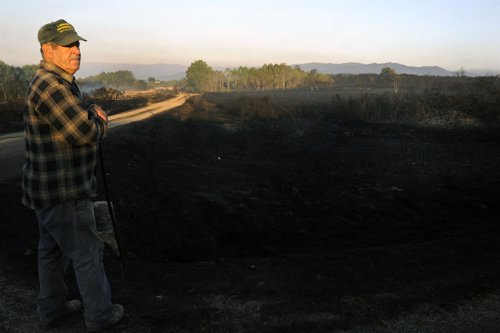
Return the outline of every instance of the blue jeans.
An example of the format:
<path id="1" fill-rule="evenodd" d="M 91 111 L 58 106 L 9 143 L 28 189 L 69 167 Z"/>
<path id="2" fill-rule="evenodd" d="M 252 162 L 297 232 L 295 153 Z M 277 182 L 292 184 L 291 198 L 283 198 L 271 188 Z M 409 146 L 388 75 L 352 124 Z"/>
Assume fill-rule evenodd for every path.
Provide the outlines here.
<path id="1" fill-rule="evenodd" d="M 68 289 L 64 281 L 64 275 L 72 260 L 78 287 L 81 295 L 84 308 L 85 322 L 99 322 L 111 318 L 112 314 L 111 291 L 105 272 L 102 259 L 104 246 L 102 241 L 97 234 L 93 205 L 90 199 L 78 199 L 67 201 L 46 209 L 35 210 L 38 219 L 40 238 L 38 246 L 38 256 L 39 294 L 37 300 L 37 309 L 41 320 L 49 320 L 55 317 L 66 301 Z"/>

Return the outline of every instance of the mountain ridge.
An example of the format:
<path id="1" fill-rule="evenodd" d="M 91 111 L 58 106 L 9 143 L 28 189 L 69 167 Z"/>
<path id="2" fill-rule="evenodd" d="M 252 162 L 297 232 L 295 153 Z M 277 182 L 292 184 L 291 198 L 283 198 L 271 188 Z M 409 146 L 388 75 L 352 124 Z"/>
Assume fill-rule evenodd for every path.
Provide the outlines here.
<path id="1" fill-rule="evenodd" d="M 391 67 L 399 74 L 425 75 L 440 76 L 453 76 L 454 73 L 438 66 L 409 66 L 397 63 L 390 62 L 384 63 L 375 63 L 365 64 L 354 62 L 350 62 L 337 64 L 329 63 L 320 63 L 314 62 L 312 63 L 299 64 L 300 68 L 307 71 L 315 69 L 319 72 L 327 74 L 379 74 L 384 67 Z"/>
<path id="2" fill-rule="evenodd" d="M 379 74 L 384 67 L 391 67 L 399 74 L 442 76 L 457 76 L 456 72 L 449 71 L 439 66 L 409 66 L 393 62 L 364 64 L 356 62 L 349 62 L 336 64 L 332 63 L 310 62 L 311 63 L 295 64 L 290 66 L 299 66 L 302 70 L 307 71 L 316 70 L 321 73 L 330 74 Z M 76 76 L 81 78 L 98 75 L 103 72 L 114 72 L 120 70 L 131 70 L 136 78 L 145 80 L 152 77 L 158 80 L 168 81 L 169 80 L 178 80 L 184 77 L 188 67 L 180 64 L 167 64 L 163 63 L 151 64 L 116 63 L 84 62 Z M 496 70 L 480 69 L 475 70 L 465 71 L 465 76 L 478 76 L 499 75 L 500 71 Z M 219 70 L 223 70 L 228 67 L 218 66 L 213 69 Z"/>

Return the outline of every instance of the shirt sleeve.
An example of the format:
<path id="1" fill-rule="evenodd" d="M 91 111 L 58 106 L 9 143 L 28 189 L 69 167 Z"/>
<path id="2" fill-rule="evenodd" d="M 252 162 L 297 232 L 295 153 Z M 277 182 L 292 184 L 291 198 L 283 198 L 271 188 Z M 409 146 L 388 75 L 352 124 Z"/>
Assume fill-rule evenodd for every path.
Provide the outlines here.
<path id="1" fill-rule="evenodd" d="M 43 91 L 43 95 L 37 109 L 46 120 L 51 128 L 58 133 L 62 140 L 71 145 L 78 146 L 95 144 L 104 138 L 107 132 L 107 126 L 104 121 L 96 115 L 92 107 L 85 108 L 79 96 L 74 94 L 69 86 L 56 80 L 55 82 L 51 82 Z"/>

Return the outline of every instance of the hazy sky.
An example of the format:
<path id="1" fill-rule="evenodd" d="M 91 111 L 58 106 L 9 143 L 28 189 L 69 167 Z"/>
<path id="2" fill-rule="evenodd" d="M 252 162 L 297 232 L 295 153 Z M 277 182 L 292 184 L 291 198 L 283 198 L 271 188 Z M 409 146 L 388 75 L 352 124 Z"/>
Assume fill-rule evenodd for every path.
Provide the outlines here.
<path id="1" fill-rule="evenodd" d="M 437 65 L 453 71 L 460 68 L 500 70 L 500 0 L 266 0 L 211 0 L 203 1 L 135 0 L 92 0 L 78 1 L 56 0 L 0 0 L 0 60 L 12 65 L 35 64 L 40 60 L 37 31 L 43 24 L 63 18 L 73 24 L 79 34 L 89 41 L 81 46 L 84 61 L 116 63 L 163 63 L 188 65 L 195 60 L 202 59 L 212 66 L 260 66 L 266 63 L 283 63 L 328 62 L 332 63 L 355 62 L 370 63 L 396 62 L 413 66 Z"/>

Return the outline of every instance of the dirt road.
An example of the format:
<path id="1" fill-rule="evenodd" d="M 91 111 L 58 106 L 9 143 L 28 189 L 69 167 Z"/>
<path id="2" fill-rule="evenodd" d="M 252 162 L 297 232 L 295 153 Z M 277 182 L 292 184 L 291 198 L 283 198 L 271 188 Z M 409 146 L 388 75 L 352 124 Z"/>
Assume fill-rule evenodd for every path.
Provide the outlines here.
<path id="1" fill-rule="evenodd" d="M 109 127 L 112 128 L 134 122 L 142 120 L 149 118 L 166 111 L 170 110 L 183 104 L 189 96 L 189 94 L 181 94 L 173 99 L 153 104 L 140 108 L 110 116 L 110 122 Z"/>
<path id="2" fill-rule="evenodd" d="M 22 170 L 22 166 L 24 162 L 24 136 L 23 132 L 17 132 L 4 135 L 0 135 L 0 161 L 2 161 L 2 171 L 0 175 L 0 182 L 15 178 L 20 176 Z M 110 123 L 109 127 L 112 128 L 123 125 L 142 120 L 172 109 L 183 104 L 189 96 L 188 94 L 182 94 L 172 99 L 152 104 L 147 106 L 110 116 Z"/>

